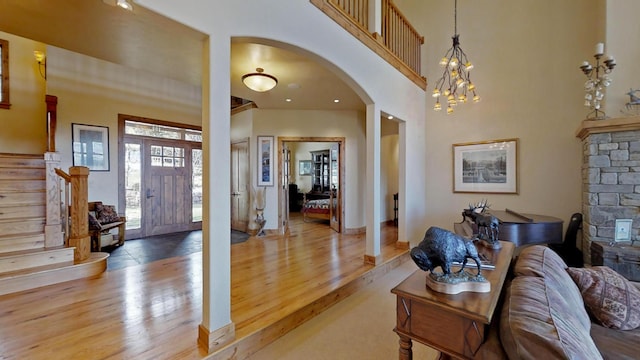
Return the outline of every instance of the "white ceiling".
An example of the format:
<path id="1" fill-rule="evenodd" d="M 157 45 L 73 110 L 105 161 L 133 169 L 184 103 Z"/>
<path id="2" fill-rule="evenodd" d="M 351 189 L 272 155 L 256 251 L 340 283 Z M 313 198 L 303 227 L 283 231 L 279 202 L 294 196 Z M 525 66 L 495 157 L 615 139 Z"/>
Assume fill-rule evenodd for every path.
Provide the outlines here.
<path id="1" fill-rule="evenodd" d="M 138 69 L 142 69 L 199 86 L 201 81 L 202 47 L 206 35 L 134 4 L 134 11 L 130 12 L 109 4 L 116 0 L 2 0 L 0 15 L 0 30 L 9 33 L 107 61 Z M 231 95 L 254 101 L 261 109 L 313 109 L 364 110 L 364 105 L 358 96 L 343 81 L 330 71 L 308 57 L 276 47 L 249 42 L 245 38 L 232 42 L 231 53 Z M 258 93 L 250 90 L 242 84 L 241 78 L 245 73 L 254 72 L 256 67 L 260 67 L 278 79 L 278 85 L 268 93 Z M 333 99 L 341 99 L 336 104 Z M 292 102 L 285 102 L 288 97 Z"/>

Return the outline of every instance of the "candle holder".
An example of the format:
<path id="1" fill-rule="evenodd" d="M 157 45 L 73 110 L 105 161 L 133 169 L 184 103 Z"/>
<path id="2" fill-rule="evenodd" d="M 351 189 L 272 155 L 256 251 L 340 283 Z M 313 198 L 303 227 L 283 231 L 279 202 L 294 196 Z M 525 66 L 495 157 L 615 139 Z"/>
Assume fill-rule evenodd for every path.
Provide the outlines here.
<path id="1" fill-rule="evenodd" d="M 585 106 L 593 109 L 587 116 L 587 120 L 598 120 L 607 118 L 605 112 L 601 110 L 601 105 L 604 98 L 604 89 L 611 84 L 611 80 L 608 76 L 616 65 L 615 59 L 610 55 L 601 63 L 604 51 L 604 44 L 599 42 L 596 46 L 595 63 L 594 67 L 587 61 L 583 62 L 580 68 L 588 79 L 585 83 Z"/>

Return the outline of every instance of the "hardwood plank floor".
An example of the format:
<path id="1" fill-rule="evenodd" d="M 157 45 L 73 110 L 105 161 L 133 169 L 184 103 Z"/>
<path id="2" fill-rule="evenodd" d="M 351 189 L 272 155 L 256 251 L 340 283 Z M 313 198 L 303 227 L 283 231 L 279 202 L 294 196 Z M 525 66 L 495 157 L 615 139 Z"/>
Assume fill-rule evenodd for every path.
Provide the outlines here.
<path id="1" fill-rule="evenodd" d="M 232 286 L 231 292 L 232 316 L 236 330 L 236 342 L 210 356 L 197 346 L 197 327 L 201 321 L 202 297 L 202 261 L 200 252 L 110 271 L 98 279 L 79 280 L 0 297 L 0 359 L 180 359 L 227 358 L 242 359 L 366 284 L 408 258 L 407 250 L 395 249 L 393 242 L 397 236 L 397 228 L 385 225 L 381 232 L 383 239 L 382 258 L 389 261 L 379 266 L 365 265 L 363 259 L 365 248 L 364 235 L 344 235 L 333 232 L 325 223 L 303 222 L 300 217 L 292 217 L 290 235 L 283 236 L 252 237 L 245 242 L 231 246 Z"/>

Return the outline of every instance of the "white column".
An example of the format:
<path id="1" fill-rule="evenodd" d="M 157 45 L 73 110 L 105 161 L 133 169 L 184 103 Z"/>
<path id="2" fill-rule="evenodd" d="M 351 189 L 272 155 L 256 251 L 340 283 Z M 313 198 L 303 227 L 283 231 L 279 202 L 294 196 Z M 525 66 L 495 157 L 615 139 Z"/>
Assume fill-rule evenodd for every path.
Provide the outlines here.
<path id="1" fill-rule="evenodd" d="M 218 36 L 210 36 L 204 47 L 203 76 L 203 188 L 203 319 L 199 329 L 198 341 L 210 352 L 233 340 L 235 336 L 234 325 L 231 321 L 230 233 L 230 116 L 229 100 L 230 96 L 230 37 L 223 35 Z"/>
<path id="2" fill-rule="evenodd" d="M 379 262 L 380 252 L 380 197 L 380 155 L 381 129 L 380 110 L 376 104 L 368 104 L 366 111 L 366 147 L 367 151 L 366 164 L 366 197 L 367 201 L 366 208 L 366 243 L 365 262 L 375 264 Z"/>

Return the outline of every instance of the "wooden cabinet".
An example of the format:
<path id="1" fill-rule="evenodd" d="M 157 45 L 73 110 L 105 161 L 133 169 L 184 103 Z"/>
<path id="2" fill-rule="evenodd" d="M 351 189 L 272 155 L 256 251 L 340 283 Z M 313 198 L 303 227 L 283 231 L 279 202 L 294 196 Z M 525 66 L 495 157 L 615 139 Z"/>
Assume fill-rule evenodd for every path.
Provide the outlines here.
<path id="1" fill-rule="evenodd" d="M 311 151 L 312 180 L 311 193 L 328 193 L 330 189 L 330 151 L 328 150 Z"/>

